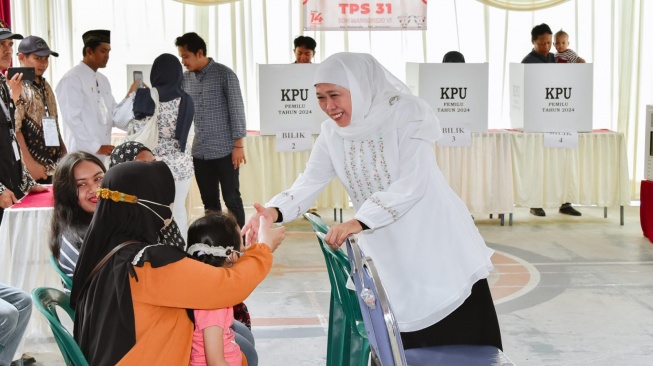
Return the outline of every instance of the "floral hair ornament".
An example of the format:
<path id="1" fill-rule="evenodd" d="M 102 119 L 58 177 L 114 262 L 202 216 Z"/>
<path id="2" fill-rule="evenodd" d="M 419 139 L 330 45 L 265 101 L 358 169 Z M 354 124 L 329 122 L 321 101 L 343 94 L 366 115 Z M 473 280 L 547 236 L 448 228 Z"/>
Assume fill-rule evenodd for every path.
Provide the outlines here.
<path id="1" fill-rule="evenodd" d="M 98 188 L 96 193 L 96 197 L 101 199 L 110 200 L 116 202 L 124 202 L 138 204 L 146 208 L 152 212 L 164 222 L 164 229 L 172 222 L 172 217 L 168 219 L 165 219 L 162 217 L 155 211 L 151 208 L 142 202 L 169 208 L 172 212 L 174 203 L 169 204 L 171 205 L 166 205 L 144 199 L 140 199 L 136 196 L 117 191 L 114 191 L 107 188 Z"/>
<path id="2" fill-rule="evenodd" d="M 201 243 L 197 243 L 192 245 L 187 249 L 187 254 L 192 255 L 196 253 L 200 256 L 205 255 L 213 255 L 211 256 L 230 258 L 233 253 L 237 253 L 239 257 L 244 253 L 240 252 L 233 249 L 233 246 L 224 247 L 220 246 L 212 246 L 205 244 Z"/>

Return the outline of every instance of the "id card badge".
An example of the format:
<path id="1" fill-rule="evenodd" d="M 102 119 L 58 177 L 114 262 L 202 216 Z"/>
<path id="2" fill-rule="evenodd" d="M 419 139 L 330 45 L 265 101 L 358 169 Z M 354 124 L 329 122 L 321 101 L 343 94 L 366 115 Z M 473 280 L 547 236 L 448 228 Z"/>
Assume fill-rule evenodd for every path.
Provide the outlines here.
<path id="1" fill-rule="evenodd" d="M 59 147 L 60 143 L 57 128 L 56 120 L 52 118 L 46 117 L 42 119 L 42 123 L 44 138 L 45 146 L 50 147 Z"/>
<path id="2" fill-rule="evenodd" d="M 20 160 L 20 155 L 18 145 L 15 139 L 14 141 L 13 139 L 12 143 L 13 151 L 15 155 L 15 160 L 18 161 Z"/>

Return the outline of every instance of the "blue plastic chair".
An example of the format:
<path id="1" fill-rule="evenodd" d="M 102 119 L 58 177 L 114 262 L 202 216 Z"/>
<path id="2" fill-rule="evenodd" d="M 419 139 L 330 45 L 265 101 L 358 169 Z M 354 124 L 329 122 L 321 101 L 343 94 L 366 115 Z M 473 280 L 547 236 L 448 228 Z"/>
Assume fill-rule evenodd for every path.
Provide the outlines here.
<path id="1" fill-rule="evenodd" d="M 383 366 L 404 366 L 409 365 L 420 366 L 443 365 L 488 366 L 507 366 L 514 365 L 500 350 L 492 346 L 459 345 L 427 347 L 404 350 L 398 326 L 390 305 L 387 295 L 376 270 L 372 258 L 366 257 L 357 244 L 354 238 L 350 237 L 346 243 L 348 255 L 352 270 L 351 276 L 356 288 L 359 303 L 371 348 Z"/>
<path id="2" fill-rule="evenodd" d="M 331 286 L 327 351 L 327 365 L 332 366 L 368 366 L 370 348 L 355 291 L 350 290 L 346 286 L 350 271 L 350 265 L 346 255 L 343 251 L 331 249 L 325 242 L 324 237 L 328 231 L 328 225 L 317 216 L 309 213 L 304 215 L 311 223 L 316 234 L 325 260 Z"/>
<path id="3" fill-rule="evenodd" d="M 56 310 L 57 306 L 64 310 L 73 320 L 74 318 L 74 312 L 70 306 L 69 296 L 57 289 L 45 287 L 40 287 L 32 290 L 32 297 L 35 307 L 46 317 L 63 357 L 67 366 L 89 366 L 81 350 L 71 334 L 61 323 Z"/>

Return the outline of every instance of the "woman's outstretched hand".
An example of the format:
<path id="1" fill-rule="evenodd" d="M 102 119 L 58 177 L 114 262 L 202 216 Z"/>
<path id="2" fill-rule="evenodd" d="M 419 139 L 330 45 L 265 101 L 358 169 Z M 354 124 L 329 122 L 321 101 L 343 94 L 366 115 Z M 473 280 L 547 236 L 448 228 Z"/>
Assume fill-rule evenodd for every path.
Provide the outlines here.
<path id="1" fill-rule="evenodd" d="M 272 252 L 274 252 L 284 239 L 286 229 L 282 226 L 278 227 L 274 227 L 274 222 L 270 216 L 261 215 L 259 218 L 258 239 L 258 242 L 265 244 L 269 246 Z"/>
<path id="2" fill-rule="evenodd" d="M 353 219 L 340 224 L 331 226 L 325 238 L 326 241 L 329 246 L 334 249 L 338 249 L 344 242 L 349 235 L 360 233 L 363 229 L 359 221 L 355 219 Z"/>
<path id="3" fill-rule="evenodd" d="M 271 224 L 277 221 L 278 214 L 276 208 L 265 208 L 261 205 L 255 202 L 254 207 L 256 211 L 242 229 L 242 234 L 245 235 L 246 240 L 245 243 L 247 247 L 252 244 L 260 241 L 259 237 L 260 217 L 264 217 L 271 220 Z"/>

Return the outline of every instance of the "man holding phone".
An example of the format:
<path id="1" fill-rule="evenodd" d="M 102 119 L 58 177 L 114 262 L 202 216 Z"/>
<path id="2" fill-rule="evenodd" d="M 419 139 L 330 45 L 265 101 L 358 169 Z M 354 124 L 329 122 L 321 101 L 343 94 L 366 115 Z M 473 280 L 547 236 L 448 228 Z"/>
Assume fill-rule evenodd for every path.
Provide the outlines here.
<path id="1" fill-rule="evenodd" d="M 26 80 L 27 73 L 23 73 L 23 89 L 16 104 L 16 133 L 24 163 L 32 177 L 40 183 L 48 184 L 52 183 L 52 176 L 59 160 L 67 153 L 58 125 L 57 101 L 50 85 L 43 76 L 49 65 L 49 56 L 58 57 L 58 53 L 51 50 L 47 44 L 42 38 L 35 36 L 28 36 L 20 42 L 18 49 L 18 57 L 22 67 L 34 69 L 34 80 Z"/>
<path id="2" fill-rule="evenodd" d="M 22 76 L 20 73 L 13 76 L 8 82 L 4 74 L 0 74 L 0 222 L 2 218 L 4 209 L 12 205 L 28 191 L 41 191 L 46 188 L 36 184 L 22 164 L 21 156 L 15 134 L 14 119 L 15 103 L 18 99 L 22 90 Z M 10 326 L 0 326 L 0 365 L 10 365 L 25 332 L 29 321 L 32 307 L 29 294 L 6 284 L 0 283 L 0 324 Z M 12 33 L 5 21 L 0 20 L 0 69 L 6 69 L 11 65 L 13 50 L 14 39 L 23 39 L 21 35 Z"/>
<path id="3" fill-rule="evenodd" d="M 108 78 L 97 70 L 107 66 L 110 50 L 110 30 L 91 30 L 81 35 L 84 43 L 83 54 L 83 59 L 80 63 L 65 74 L 56 87 L 56 92 L 60 107 L 65 145 L 70 152 L 77 151 L 83 151 L 95 154 L 102 162 L 110 154 L 114 147 L 111 143 L 111 130 L 114 125 L 113 118 L 113 112 L 116 106 L 116 102 L 113 96 Z"/>
<path id="4" fill-rule="evenodd" d="M 36 184 L 23 165 L 18 143 L 16 139 L 14 115 L 15 109 L 15 103 L 19 98 L 22 91 L 22 76 L 20 73 L 15 75 L 8 81 L 4 75 L 0 74 L 0 205 L 0 220 L 1 222 L 4 209 L 13 205 L 29 191 L 41 191 L 46 188 Z M 11 65 L 13 50 L 14 39 L 23 39 L 21 35 L 12 33 L 4 21 L 0 20 L 0 69 L 6 69 Z"/>

